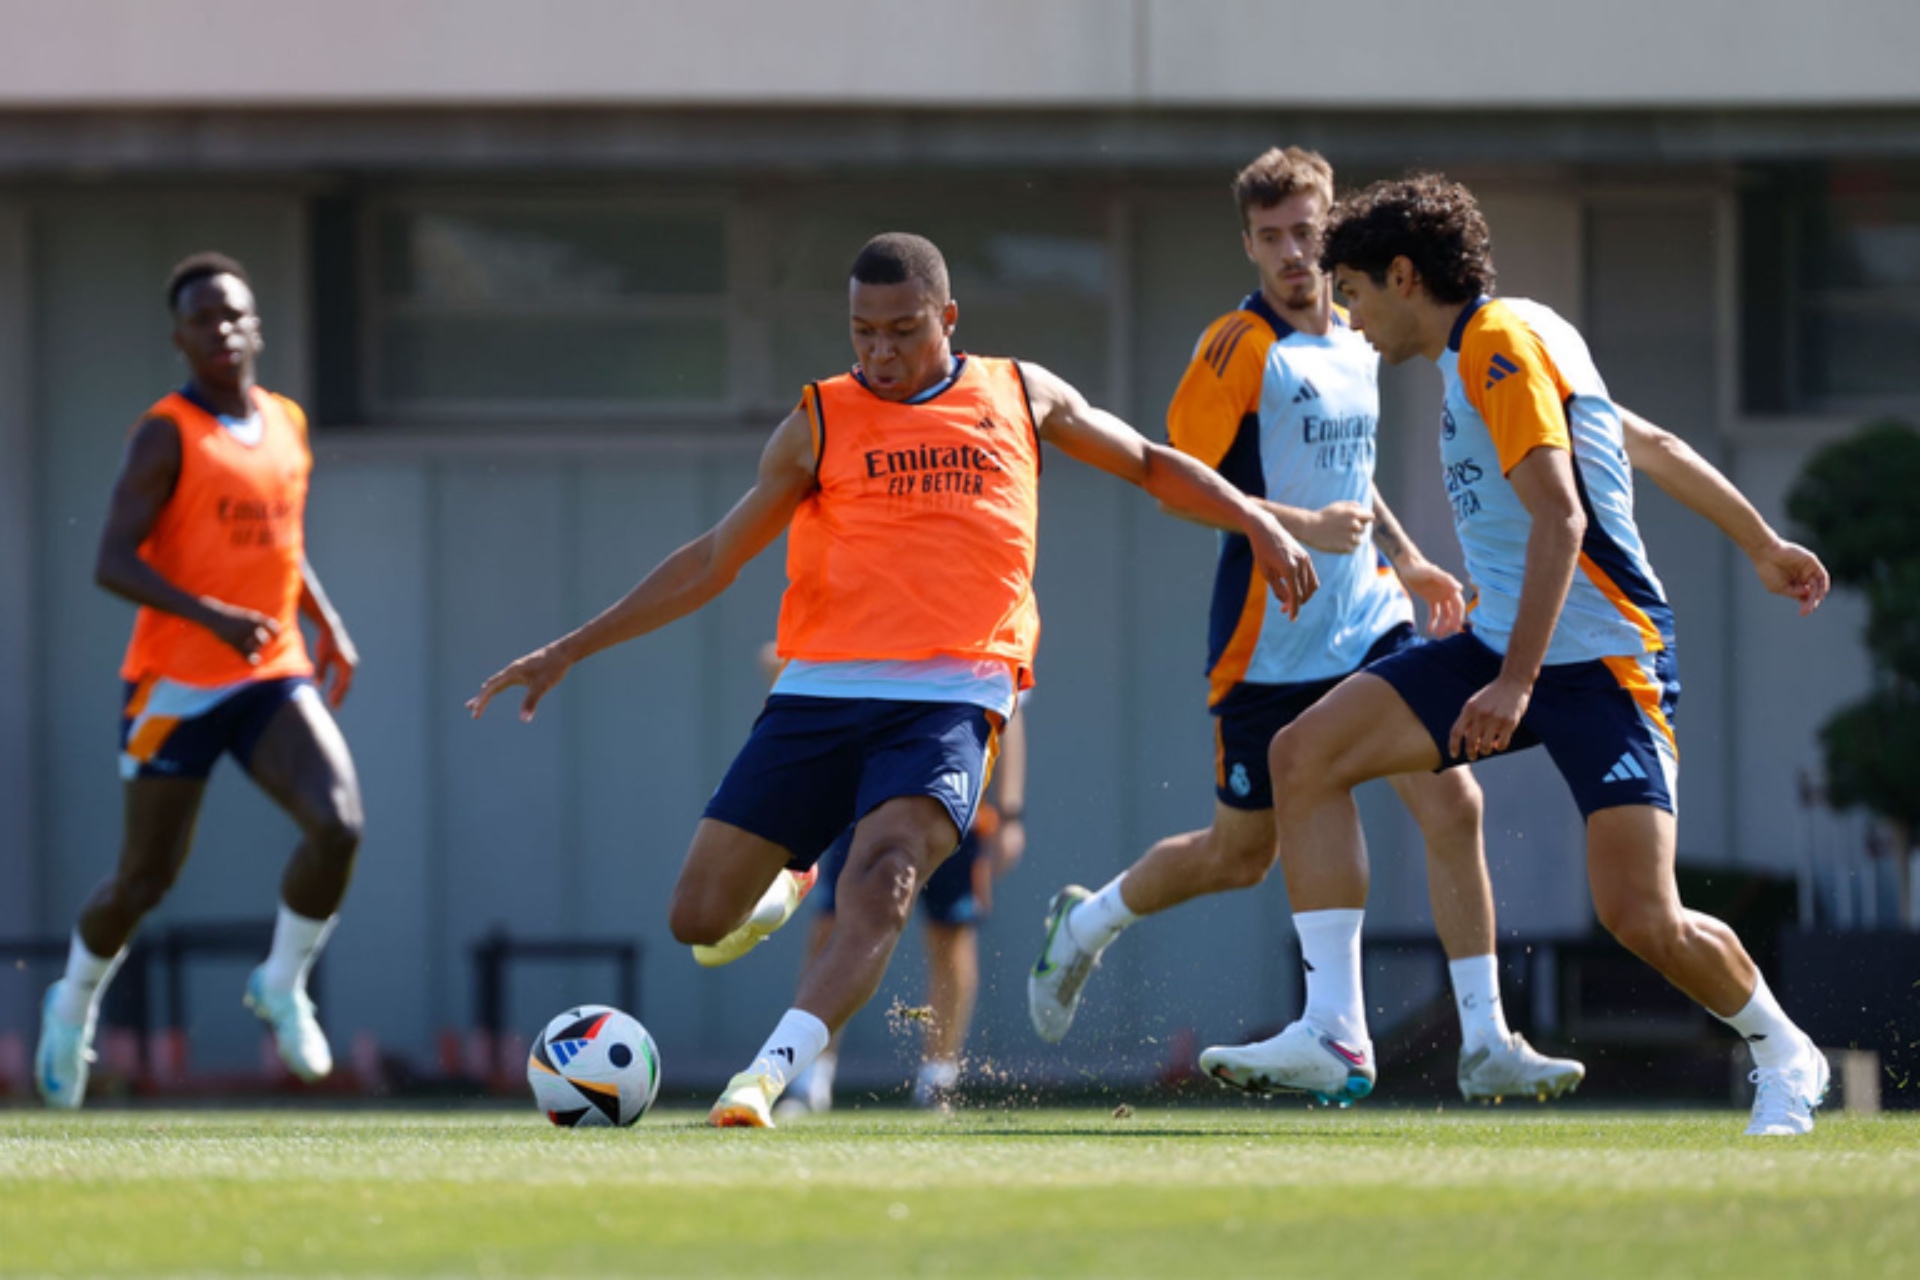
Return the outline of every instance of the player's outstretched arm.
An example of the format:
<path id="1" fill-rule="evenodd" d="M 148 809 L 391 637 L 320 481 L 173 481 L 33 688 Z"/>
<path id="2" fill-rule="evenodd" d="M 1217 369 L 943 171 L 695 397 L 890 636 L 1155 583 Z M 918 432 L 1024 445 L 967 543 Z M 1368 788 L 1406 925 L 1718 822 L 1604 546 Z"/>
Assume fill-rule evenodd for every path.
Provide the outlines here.
<path id="1" fill-rule="evenodd" d="M 1070 456 L 1133 483 L 1171 509 L 1210 524 L 1247 535 L 1262 573 L 1291 618 L 1318 588 L 1317 575 L 1305 550 L 1260 503 L 1246 497 L 1210 468 L 1173 449 L 1153 444 L 1116 416 L 1091 406 L 1075 388 L 1042 367 L 1022 362 L 1021 367 L 1039 434 Z"/>
<path id="2" fill-rule="evenodd" d="M 1311 549 L 1338 555 L 1353 553 L 1364 543 L 1374 518 L 1373 512 L 1361 504 L 1342 500 L 1318 509 L 1295 507 L 1265 499 L 1252 499 L 1269 512 L 1292 537 Z M 1236 525 L 1203 518 L 1162 501 L 1159 506 L 1163 513 L 1204 527 L 1239 532 Z"/>
<path id="3" fill-rule="evenodd" d="M 318 681 L 325 690 L 328 704 L 336 709 L 343 703 L 351 687 L 360 659 L 355 646 L 310 562 L 302 556 L 302 590 L 299 604 L 300 612 L 315 623 L 316 643 L 313 657 Z"/>
<path id="4" fill-rule="evenodd" d="M 1424 601 L 1428 607 L 1428 633 L 1437 638 L 1457 633 L 1464 624 L 1466 607 L 1463 589 L 1459 581 L 1446 571 L 1427 560 L 1380 495 L 1376 486 L 1372 496 L 1374 541 L 1409 593 Z"/>
<path id="5" fill-rule="evenodd" d="M 1816 610 L 1831 588 L 1827 569 L 1809 549 L 1781 539 L 1733 483 L 1682 439 L 1624 408 L 1620 410 L 1629 460 L 1633 467 L 1652 478 L 1665 493 L 1714 524 L 1750 558 L 1762 583 L 1771 592 L 1798 601 L 1802 617 Z"/>
<path id="6" fill-rule="evenodd" d="M 169 418 L 149 417 L 138 424 L 129 439 L 111 497 L 96 556 L 95 581 L 100 587 L 134 603 L 175 615 L 206 628 L 252 663 L 258 661 L 258 652 L 280 632 L 280 623 L 272 617 L 209 597 L 196 596 L 176 586 L 139 555 L 139 548 L 152 532 L 177 483 L 182 462 L 178 428 Z"/>
<path id="7" fill-rule="evenodd" d="M 815 484 L 816 462 L 810 425 L 803 411 L 794 411 L 775 432 L 762 454 L 755 484 L 713 528 L 668 556 L 626 595 L 588 623 L 522 657 L 488 678 L 466 706 L 477 719 L 495 695 L 511 687 L 525 688 L 520 718 L 531 719 L 538 703 L 577 662 L 600 651 L 644 635 L 698 610 L 730 586 L 742 568 L 780 535 Z"/>

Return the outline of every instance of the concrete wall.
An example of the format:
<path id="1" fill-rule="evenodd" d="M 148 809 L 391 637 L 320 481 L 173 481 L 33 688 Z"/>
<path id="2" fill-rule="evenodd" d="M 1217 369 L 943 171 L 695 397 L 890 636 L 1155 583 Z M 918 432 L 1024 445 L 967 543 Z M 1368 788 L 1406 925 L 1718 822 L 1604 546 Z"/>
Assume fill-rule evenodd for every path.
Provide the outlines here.
<path id="1" fill-rule="evenodd" d="M 1281 5 L 1262 0 L 976 0 L 963 4 L 845 0 L 799 6 L 756 0 L 560 0 L 536 7 L 493 0 L 337 0 L 260 6 L 240 0 L 69 0 L 56 6 L 9 0 L 0 7 L 0 105 L 680 104 L 1097 105 L 1267 104 L 1311 107 L 1797 105 L 1913 103 L 1920 95 L 1909 55 L 1920 43 L 1920 10 L 1905 0 L 1838 0 L 1818 8 L 1736 0 L 1622 0 L 1607 6 L 1521 5 L 1509 0 L 1464 0 L 1442 7 L 1405 0 L 1359 0 L 1341 5 Z"/>

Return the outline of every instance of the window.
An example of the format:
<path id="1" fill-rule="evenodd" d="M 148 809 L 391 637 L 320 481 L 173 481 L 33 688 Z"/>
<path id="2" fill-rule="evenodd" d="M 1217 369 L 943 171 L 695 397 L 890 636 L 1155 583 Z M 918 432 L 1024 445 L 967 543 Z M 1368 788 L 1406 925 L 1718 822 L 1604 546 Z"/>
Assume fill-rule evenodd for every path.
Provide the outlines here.
<path id="1" fill-rule="evenodd" d="M 402 419 L 626 416 L 649 408 L 719 406 L 728 397 L 727 226 L 725 208 L 654 206 L 582 197 L 456 203 L 421 200 L 377 206 L 371 213 L 370 345 L 362 351 L 370 405 L 379 416 Z"/>
<path id="2" fill-rule="evenodd" d="M 698 198 L 570 191 L 492 195 L 413 192 L 319 200 L 313 218 L 319 399 L 325 424 L 658 427 L 729 424 L 764 428 L 794 404 L 802 384 L 846 371 L 853 362 L 847 319 L 847 270 L 863 242 L 881 230 L 910 229 L 931 237 L 946 254 L 961 317 L 956 346 L 989 354 L 1011 354 L 1046 365 L 1102 401 L 1107 395 L 1115 269 L 1109 239 L 1111 197 L 1105 190 L 982 177 L 961 181 L 768 183 L 711 190 Z"/>
<path id="3" fill-rule="evenodd" d="M 1743 363 L 1747 409 L 1759 412 L 1869 411 L 1911 407 L 1920 400 L 1920 164 L 1849 163 L 1758 172 L 1743 202 Z"/>
<path id="4" fill-rule="evenodd" d="M 1106 398 L 1108 321 L 1113 277 L 1104 199 L 1023 187 L 997 191 L 971 186 L 959 191 L 839 191 L 804 195 L 778 204 L 770 216 L 783 241 L 773 265 L 772 376 L 778 392 L 845 370 L 853 362 L 847 320 L 847 269 L 863 242 L 879 231 L 894 229 L 924 234 L 943 250 L 960 313 L 955 346 L 991 355 L 1010 355 L 1048 366 L 1099 402 Z"/>

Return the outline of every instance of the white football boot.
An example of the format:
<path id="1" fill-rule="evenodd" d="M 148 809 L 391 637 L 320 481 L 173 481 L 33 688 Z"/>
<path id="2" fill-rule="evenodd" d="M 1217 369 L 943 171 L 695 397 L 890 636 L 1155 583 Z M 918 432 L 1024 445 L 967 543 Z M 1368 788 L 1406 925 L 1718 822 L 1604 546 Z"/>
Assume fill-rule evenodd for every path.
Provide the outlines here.
<path id="1" fill-rule="evenodd" d="M 1572 1092 L 1584 1080 L 1585 1066 L 1576 1060 L 1549 1057 L 1534 1049 L 1520 1033 L 1510 1033 L 1503 1043 L 1460 1053 L 1458 1064 L 1458 1085 L 1463 1098 L 1470 1101 L 1499 1101 L 1508 1096 L 1530 1096 L 1542 1101 Z"/>
<path id="2" fill-rule="evenodd" d="M 1749 1125 L 1745 1131 L 1747 1136 L 1796 1136 L 1811 1132 L 1814 1126 L 1812 1111 L 1825 1101 L 1831 1079 L 1829 1063 L 1822 1052 L 1803 1036 L 1800 1053 L 1785 1067 L 1756 1069 L 1748 1077 L 1757 1087 Z"/>
<path id="3" fill-rule="evenodd" d="M 310 1083 L 326 1077 L 333 1069 L 333 1060 L 328 1041 L 315 1016 L 314 1004 L 303 989 L 276 991 L 264 984 L 264 964 L 249 975 L 243 1003 L 271 1028 L 279 1055 L 291 1072 L 300 1079 Z"/>
<path id="4" fill-rule="evenodd" d="M 1082 948 L 1066 923 L 1073 908 L 1094 895 L 1080 885 L 1068 885 L 1052 897 L 1045 923 L 1046 935 L 1040 955 L 1028 976 L 1029 1015 L 1038 1037 L 1049 1043 L 1060 1043 L 1071 1027 L 1084 986 L 1099 962 L 1101 952 Z"/>
<path id="5" fill-rule="evenodd" d="M 816 866 L 801 873 L 782 868 L 743 924 L 714 944 L 694 944 L 691 949 L 695 961 L 705 967 L 720 967 L 739 959 L 783 926 L 791 919 L 815 884 L 818 872 Z"/>
<path id="6" fill-rule="evenodd" d="M 735 1127 L 769 1129 L 775 1128 L 772 1109 L 782 1087 L 771 1075 L 749 1069 L 732 1077 L 710 1111 L 708 1124 L 713 1127 Z"/>
<path id="7" fill-rule="evenodd" d="M 835 1056 L 825 1052 L 791 1081 L 772 1112 L 775 1120 L 788 1120 L 812 1114 L 823 1114 L 832 1111 Z"/>
<path id="8" fill-rule="evenodd" d="M 84 1022 L 70 1022 L 57 1016 L 58 995 L 65 981 L 61 979 L 50 986 L 43 1000 L 41 1031 L 35 1054 L 34 1075 L 36 1088 L 47 1106 L 56 1109 L 77 1109 L 83 1104 L 88 1085 L 91 1063 L 96 1059 L 92 1046 L 96 1020 L 91 1013 Z"/>
<path id="9" fill-rule="evenodd" d="M 1254 1094 L 1293 1092 L 1306 1093 L 1322 1104 L 1346 1107 L 1372 1093 L 1377 1076 L 1371 1044 L 1352 1046 L 1302 1018 L 1269 1040 L 1241 1046 L 1218 1046 L 1206 1049 L 1199 1058 L 1200 1070 L 1223 1084 Z"/>

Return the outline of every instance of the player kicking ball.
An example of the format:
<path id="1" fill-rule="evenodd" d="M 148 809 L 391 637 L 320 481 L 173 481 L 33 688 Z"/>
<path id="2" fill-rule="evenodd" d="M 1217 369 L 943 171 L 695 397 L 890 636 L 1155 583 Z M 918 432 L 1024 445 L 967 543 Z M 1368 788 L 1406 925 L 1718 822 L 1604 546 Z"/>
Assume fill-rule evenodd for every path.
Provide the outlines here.
<path id="1" fill-rule="evenodd" d="M 1732 929 L 1681 904 L 1674 875 L 1677 754 L 1672 719 L 1677 701 L 1673 617 L 1634 523 L 1629 453 L 1637 430 L 1612 400 L 1580 334 L 1543 305 L 1489 298 L 1494 276 L 1487 227 L 1469 191 L 1436 175 L 1376 184 L 1335 208 L 1320 256 L 1366 339 L 1390 365 L 1422 355 L 1438 364 L 1445 383 L 1440 448 L 1455 524 L 1480 601 L 1469 631 L 1388 657 L 1347 680 L 1276 737 L 1269 752 L 1283 868 L 1296 910 L 1356 909 L 1365 898 L 1365 856 L 1352 789 L 1373 778 L 1445 769 L 1538 744 L 1547 747 L 1586 822 L 1588 875 L 1598 918 L 1615 937 L 1749 1043 L 1758 1086 L 1748 1135 L 1806 1134 L 1830 1081 L 1826 1058 L 1785 1015 Z M 1752 557 L 1764 584 L 1811 612 L 1828 591 L 1826 571 L 1810 553 L 1780 541 L 1724 479 L 1712 518 Z M 1298 1046 L 1318 1033 L 1310 1019 L 1263 1043 L 1206 1050 L 1200 1066 L 1216 1079 L 1252 1091 L 1312 1088 Z M 1340 1017 L 1364 1029 L 1364 1009 L 1357 983 Z"/>
<path id="2" fill-rule="evenodd" d="M 1039 616 L 1033 593 L 1041 442 L 1139 486 L 1169 508 L 1246 534 L 1258 569 L 1290 611 L 1314 593 L 1312 561 L 1272 515 L 1193 460 L 1149 442 L 1038 365 L 955 352 L 950 341 L 959 315 L 939 249 L 921 237 L 895 233 L 872 239 L 854 260 L 848 292 L 855 370 L 808 386 L 763 453 L 755 485 L 714 528 L 673 554 L 602 615 L 490 676 L 468 707 L 477 718 L 502 690 L 524 687 L 523 719 L 579 660 L 690 614 L 720 594 L 750 559 L 787 532 L 788 581 L 775 646 L 786 664 L 746 743 L 706 808 L 673 893 L 668 916 L 675 939 L 726 960 L 790 919 L 818 858 L 849 825 L 855 826 L 830 936 L 804 966 L 794 1006 L 710 1110 L 713 1126 L 771 1127 L 774 1101 L 877 989 L 921 887 L 970 828 L 1006 720 L 1021 689 L 1031 685 Z"/>

